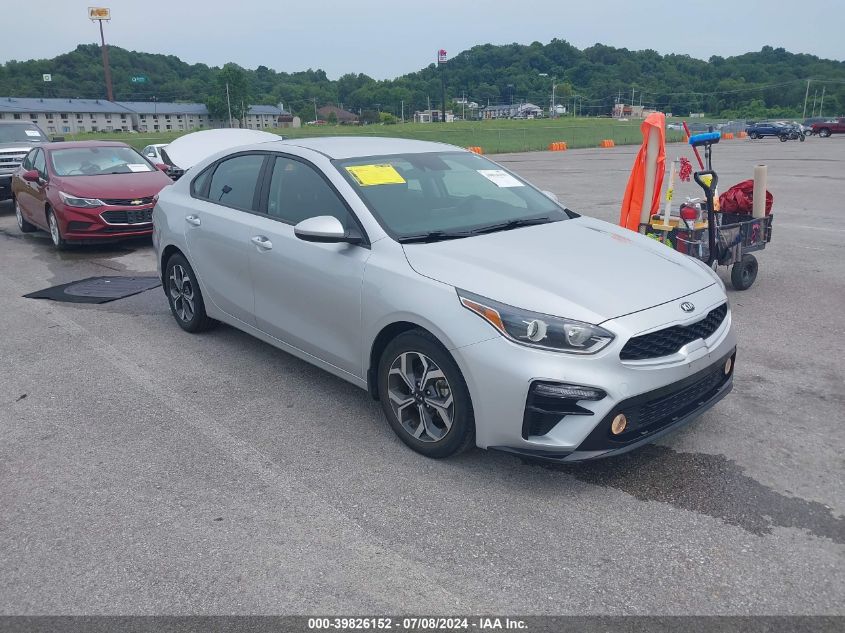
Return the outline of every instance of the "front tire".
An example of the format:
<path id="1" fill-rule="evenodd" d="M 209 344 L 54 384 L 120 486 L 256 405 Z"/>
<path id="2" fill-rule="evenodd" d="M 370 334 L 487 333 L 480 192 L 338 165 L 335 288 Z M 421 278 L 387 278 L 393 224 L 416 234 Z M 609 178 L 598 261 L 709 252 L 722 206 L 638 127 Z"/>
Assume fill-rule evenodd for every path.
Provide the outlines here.
<path id="1" fill-rule="evenodd" d="M 391 427 L 403 442 L 418 453 L 433 458 L 443 458 L 465 451 L 475 444 L 475 424 L 472 403 L 463 375 L 451 355 L 436 338 L 425 330 L 415 329 L 401 334 L 388 344 L 380 359 L 378 373 L 378 391 L 383 410 Z"/>
<path id="2" fill-rule="evenodd" d="M 36 231 L 37 227 L 29 222 L 24 218 L 22 210 L 19 203 L 15 197 L 14 202 L 16 219 L 19 229 L 23 233 L 30 233 Z"/>
<path id="3" fill-rule="evenodd" d="M 207 316 L 201 291 L 195 273 L 185 258 L 180 254 L 175 254 L 167 260 L 164 278 L 165 290 L 172 314 L 180 327 L 184 330 L 191 333 L 198 333 L 214 327 L 216 321 Z"/>
<path id="4" fill-rule="evenodd" d="M 789 141 L 789 136 L 785 134 L 783 134 L 779 136 L 779 138 L 781 142 L 786 142 L 788 139 Z"/>
<path id="5" fill-rule="evenodd" d="M 52 209 L 47 209 L 47 221 L 52 242 L 54 247 L 58 250 L 66 250 L 68 246 L 67 241 L 63 238 L 58 221 Z"/>
<path id="6" fill-rule="evenodd" d="M 731 271 L 731 281 L 734 288 L 739 291 L 745 290 L 751 287 L 756 279 L 758 271 L 758 263 L 755 257 L 750 254 L 745 254 L 740 261 L 733 265 Z"/>
<path id="7" fill-rule="evenodd" d="M 818 135 L 821 137 L 826 138 L 831 136 L 831 132 L 829 128 L 823 128 L 818 131 Z"/>

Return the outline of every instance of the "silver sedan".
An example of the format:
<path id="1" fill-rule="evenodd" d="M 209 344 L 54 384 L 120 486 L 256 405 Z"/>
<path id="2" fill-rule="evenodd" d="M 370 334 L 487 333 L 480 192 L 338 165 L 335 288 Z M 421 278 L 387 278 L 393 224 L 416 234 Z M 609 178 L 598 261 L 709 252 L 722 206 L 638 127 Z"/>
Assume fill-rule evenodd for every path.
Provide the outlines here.
<path id="1" fill-rule="evenodd" d="M 731 391 L 736 347 L 724 285 L 710 268 L 644 236 L 577 214 L 489 159 L 452 146 L 411 140 L 346 137 L 265 142 L 227 149 L 197 162 L 181 180 L 161 192 L 154 213 L 154 243 L 165 291 L 177 324 L 188 332 L 201 332 L 222 321 L 364 388 L 381 403 L 389 425 L 409 447 L 429 457 L 445 457 L 475 445 L 544 459 L 574 461 L 625 452 L 688 423 Z"/>

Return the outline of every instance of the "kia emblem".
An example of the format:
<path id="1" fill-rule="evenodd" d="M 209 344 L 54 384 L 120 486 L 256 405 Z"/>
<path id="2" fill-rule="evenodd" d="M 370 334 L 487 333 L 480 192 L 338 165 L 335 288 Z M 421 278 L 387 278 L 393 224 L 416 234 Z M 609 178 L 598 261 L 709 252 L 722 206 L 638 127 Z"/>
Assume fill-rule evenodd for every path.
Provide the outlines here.
<path id="1" fill-rule="evenodd" d="M 689 313 L 694 312 L 695 308 L 694 304 L 690 302 L 683 302 L 680 306 L 683 311 Z"/>

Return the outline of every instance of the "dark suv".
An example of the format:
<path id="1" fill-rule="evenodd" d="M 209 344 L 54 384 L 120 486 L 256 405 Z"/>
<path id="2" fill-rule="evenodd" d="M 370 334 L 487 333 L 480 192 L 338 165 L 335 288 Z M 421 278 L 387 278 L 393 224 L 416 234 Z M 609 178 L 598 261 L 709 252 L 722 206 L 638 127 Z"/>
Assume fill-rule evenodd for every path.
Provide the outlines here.
<path id="1" fill-rule="evenodd" d="M 777 137 L 782 141 L 793 139 L 797 139 L 804 140 L 804 135 L 802 130 L 794 125 L 778 122 L 760 122 L 751 124 L 746 128 L 746 132 L 751 139 L 756 139 L 763 138 L 768 136 Z"/>
<path id="2" fill-rule="evenodd" d="M 11 185 L 12 175 L 21 163 L 28 152 L 35 146 L 49 140 L 46 134 L 35 124 L 27 121 L 0 121 L 0 201 L 11 198 Z"/>

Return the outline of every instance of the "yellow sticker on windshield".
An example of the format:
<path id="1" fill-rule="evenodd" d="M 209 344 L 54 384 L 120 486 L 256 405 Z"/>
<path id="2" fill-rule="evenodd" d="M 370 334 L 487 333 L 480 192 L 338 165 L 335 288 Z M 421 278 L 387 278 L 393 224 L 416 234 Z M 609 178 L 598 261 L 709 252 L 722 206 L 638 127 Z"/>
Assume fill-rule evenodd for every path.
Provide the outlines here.
<path id="1" fill-rule="evenodd" d="M 346 169 L 360 186 L 368 186 L 394 184 L 402 184 L 406 183 L 405 179 L 401 176 L 393 166 L 389 164 L 374 164 L 372 165 L 361 165 L 345 167 Z"/>

